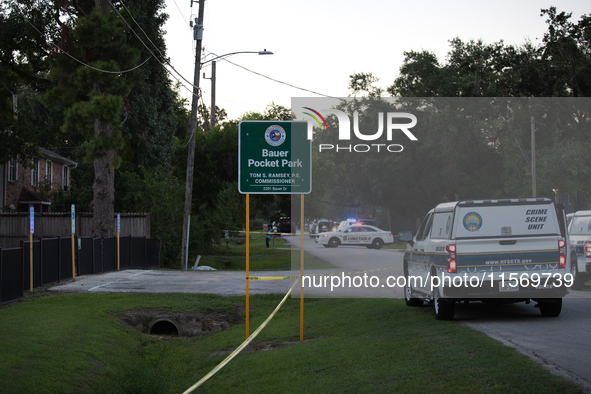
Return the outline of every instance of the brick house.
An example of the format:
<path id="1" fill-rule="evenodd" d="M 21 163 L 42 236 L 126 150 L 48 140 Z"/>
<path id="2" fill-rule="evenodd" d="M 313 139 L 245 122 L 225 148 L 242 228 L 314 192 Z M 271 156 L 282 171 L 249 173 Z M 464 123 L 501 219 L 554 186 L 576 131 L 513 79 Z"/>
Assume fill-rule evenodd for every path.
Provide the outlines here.
<path id="1" fill-rule="evenodd" d="M 38 148 L 39 157 L 31 159 L 26 165 L 22 165 L 16 158 L 0 167 L 0 184 L 1 188 L 0 199 L 0 210 L 5 211 L 28 211 L 29 206 L 34 206 L 36 212 L 51 212 L 51 201 L 41 196 L 50 195 L 56 191 L 62 190 L 66 191 L 70 188 L 71 176 L 71 170 L 77 167 L 77 163 L 73 161 L 44 148 Z"/>

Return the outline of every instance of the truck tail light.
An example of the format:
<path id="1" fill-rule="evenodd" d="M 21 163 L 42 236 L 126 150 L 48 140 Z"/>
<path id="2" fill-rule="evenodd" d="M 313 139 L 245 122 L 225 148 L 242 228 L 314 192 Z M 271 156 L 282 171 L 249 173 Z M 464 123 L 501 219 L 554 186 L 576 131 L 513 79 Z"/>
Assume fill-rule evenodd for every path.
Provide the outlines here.
<path id="1" fill-rule="evenodd" d="M 559 268 L 566 268 L 566 243 L 563 239 L 558 241 L 559 253 Z"/>
<path id="2" fill-rule="evenodd" d="M 450 273 L 456 273 L 457 271 L 456 249 L 456 245 L 454 244 L 450 244 L 446 246 L 446 252 L 447 250 L 449 256 L 447 260 L 447 272 Z"/>
<path id="3" fill-rule="evenodd" d="M 591 241 L 586 241 L 584 245 L 584 247 L 585 257 L 590 258 L 591 258 Z"/>

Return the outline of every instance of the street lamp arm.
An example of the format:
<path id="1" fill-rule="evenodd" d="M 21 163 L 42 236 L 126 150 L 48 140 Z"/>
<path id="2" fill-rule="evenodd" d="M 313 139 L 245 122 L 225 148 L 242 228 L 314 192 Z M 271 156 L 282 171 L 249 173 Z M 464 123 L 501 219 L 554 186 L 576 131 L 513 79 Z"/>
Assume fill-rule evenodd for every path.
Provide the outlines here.
<path id="1" fill-rule="evenodd" d="M 269 51 L 265 50 L 261 51 L 242 51 L 229 53 L 215 57 L 206 61 L 201 63 L 202 66 L 210 62 L 223 58 L 228 57 L 232 55 L 239 54 L 253 53 L 261 55 L 273 55 L 273 52 Z"/>

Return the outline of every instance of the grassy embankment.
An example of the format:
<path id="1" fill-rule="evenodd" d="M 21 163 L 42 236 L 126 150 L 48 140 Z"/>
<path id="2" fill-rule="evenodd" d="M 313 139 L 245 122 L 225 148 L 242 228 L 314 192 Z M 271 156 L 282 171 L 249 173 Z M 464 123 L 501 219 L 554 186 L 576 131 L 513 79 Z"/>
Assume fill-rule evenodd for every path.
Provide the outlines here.
<path id="1" fill-rule="evenodd" d="M 455 323 L 434 321 L 431 307 L 407 308 L 402 300 L 380 299 L 305 299 L 305 342 L 299 343 L 299 300 L 289 298 L 275 317 L 247 349 L 197 390 L 201 393 L 269 393 L 416 392 L 569 393 L 581 392 L 576 386 L 548 372 L 528 358 L 481 333 Z M 180 393 L 196 382 L 219 363 L 245 339 L 243 297 L 184 294 L 99 294 L 49 295 L 42 292 L 0 309 L 0 391 L 7 393 Z M 185 312 L 221 312 L 237 315 L 241 323 L 222 331 L 189 338 L 146 335 L 115 319 L 126 310 L 156 308 Z M 251 296 L 251 334 L 281 300 L 281 295 Z"/>

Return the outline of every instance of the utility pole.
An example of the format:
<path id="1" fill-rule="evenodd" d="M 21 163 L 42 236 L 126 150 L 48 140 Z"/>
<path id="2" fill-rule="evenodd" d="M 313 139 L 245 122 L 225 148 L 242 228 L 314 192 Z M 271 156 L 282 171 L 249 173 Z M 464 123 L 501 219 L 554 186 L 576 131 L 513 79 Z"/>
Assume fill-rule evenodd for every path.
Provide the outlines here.
<path id="1" fill-rule="evenodd" d="M 198 103 L 199 95 L 199 77 L 201 61 L 203 25 L 204 5 L 205 0 L 199 0 L 199 7 L 198 16 L 195 27 L 193 25 L 194 33 L 194 38 L 196 42 L 195 63 L 193 89 L 192 103 L 189 133 L 190 140 L 189 140 L 187 164 L 185 202 L 183 220 L 182 242 L 181 249 L 181 267 L 187 269 L 188 261 L 188 245 L 189 223 L 191 211 L 194 168 L 195 148 L 195 136 L 197 124 Z"/>
<path id="2" fill-rule="evenodd" d="M 210 123 L 212 131 L 215 124 L 215 119 L 216 107 L 215 101 L 216 91 L 215 92 L 216 85 L 216 61 L 212 61 L 211 87 L 211 116 Z"/>

